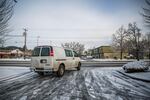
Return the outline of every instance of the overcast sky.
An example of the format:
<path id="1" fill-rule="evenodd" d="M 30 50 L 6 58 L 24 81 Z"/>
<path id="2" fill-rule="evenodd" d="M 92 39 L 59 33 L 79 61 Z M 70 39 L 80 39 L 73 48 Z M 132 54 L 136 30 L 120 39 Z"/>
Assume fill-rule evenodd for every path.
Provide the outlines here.
<path id="1" fill-rule="evenodd" d="M 14 11 L 14 15 L 11 20 L 10 23 L 10 27 L 14 30 L 9 34 L 16 35 L 22 35 L 23 31 L 23 27 L 28 29 L 27 34 L 27 46 L 28 48 L 32 48 L 36 46 L 37 44 L 37 37 L 40 36 L 39 41 L 39 45 L 45 45 L 52 43 L 52 45 L 57 45 L 58 47 L 61 43 L 73 41 L 77 41 L 82 43 L 85 44 L 86 48 L 90 48 L 97 47 L 103 45 L 109 45 L 111 42 L 111 37 L 114 32 L 122 25 L 126 27 L 129 22 L 137 22 L 138 26 L 144 30 L 141 31 L 146 32 L 144 25 L 143 19 L 139 13 L 144 5 L 144 0 L 18 0 L 15 7 Z M 7 41 L 6 45 L 13 45 L 20 46 L 22 47 L 24 43 L 24 38 L 20 37 L 13 37 Z"/>

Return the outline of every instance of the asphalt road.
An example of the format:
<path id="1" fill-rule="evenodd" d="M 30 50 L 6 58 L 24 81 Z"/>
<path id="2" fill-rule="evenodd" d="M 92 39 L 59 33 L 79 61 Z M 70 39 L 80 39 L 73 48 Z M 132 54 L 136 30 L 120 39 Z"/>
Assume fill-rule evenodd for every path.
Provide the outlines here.
<path id="1" fill-rule="evenodd" d="M 87 66 L 82 66 L 81 70 L 77 71 L 76 69 L 72 69 L 68 71 L 66 71 L 64 76 L 60 78 L 56 77 L 56 75 L 54 74 L 46 73 L 45 76 L 40 76 L 34 72 L 30 72 L 29 69 L 25 68 L 19 69 L 15 67 L 12 67 L 12 69 L 6 68 L 8 67 L 0 68 L 1 71 L 6 70 L 3 72 L 7 74 L 7 70 L 14 70 L 19 73 L 5 77 L 1 77 L 0 80 L 0 100 L 53 100 L 104 100 L 150 100 L 150 83 L 138 80 L 133 79 L 130 77 L 126 76 L 123 74 L 119 73 L 120 67 L 97 67 L 91 66 L 85 67 Z M 21 72 L 19 71 L 24 70 Z M 8 72 L 11 73 L 11 71 Z"/>
<path id="2" fill-rule="evenodd" d="M 82 66 L 91 67 L 91 66 L 98 67 L 105 67 L 103 66 L 108 67 L 120 67 L 127 63 L 132 61 L 133 60 L 119 61 L 120 60 L 116 61 L 95 61 L 88 59 L 90 60 L 81 61 L 82 65 Z M 14 67 L 12 66 L 25 67 L 30 67 L 31 65 L 31 61 L 29 60 L 21 61 L 23 60 L 0 60 L 0 67 L 3 66 L 10 66 Z M 145 60 L 146 62 L 150 62 L 149 60 Z"/>

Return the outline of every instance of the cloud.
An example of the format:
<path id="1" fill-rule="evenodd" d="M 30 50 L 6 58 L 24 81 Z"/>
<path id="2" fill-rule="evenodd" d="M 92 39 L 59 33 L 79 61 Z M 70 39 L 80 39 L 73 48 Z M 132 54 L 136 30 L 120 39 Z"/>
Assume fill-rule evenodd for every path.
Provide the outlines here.
<path id="1" fill-rule="evenodd" d="M 22 28 L 28 28 L 28 42 L 30 42 L 29 48 L 33 48 L 36 44 L 36 37 L 40 35 L 40 40 L 41 44 L 49 43 L 50 40 L 56 41 L 61 40 L 65 43 L 64 39 L 68 41 L 81 41 L 87 45 L 88 45 L 90 41 L 93 46 L 102 45 L 108 45 L 111 41 L 111 36 L 120 26 L 129 23 L 127 22 L 139 21 L 140 19 L 137 13 L 137 12 L 132 13 L 134 12 L 127 10 L 121 10 L 124 12 L 114 13 L 116 14 L 111 13 L 107 13 L 100 10 L 100 7 L 98 8 L 93 9 L 93 6 L 88 6 L 82 2 L 76 2 L 74 1 L 58 3 L 53 0 L 51 1 L 43 2 L 42 1 L 32 2 L 35 0 L 31 1 L 27 1 L 24 5 L 22 1 L 17 7 L 20 8 L 22 5 L 22 9 L 17 9 L 11 23 L 14 28 L 14 34 L 19 34 L 23 32 Z M 61 44 L 61 41 L 59 41 L 60 42 L 56 44 Z M 107 8 L 110 9 L 112 8 Z"/>

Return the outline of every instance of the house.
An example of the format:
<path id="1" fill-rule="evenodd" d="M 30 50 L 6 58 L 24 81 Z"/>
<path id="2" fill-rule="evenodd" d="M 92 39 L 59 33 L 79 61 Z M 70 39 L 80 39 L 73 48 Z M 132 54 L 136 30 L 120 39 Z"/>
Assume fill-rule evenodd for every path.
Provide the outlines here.
<path id="1" fill-rule="evenodd" d="M 8 58 L 12 55 L 11 54 L 9 50 L 0 50 L 0 58 Z"/>
<path id="2" fill-rule="evenodd" d="M 24 56 L 24 52 L 18 49 L 13 49 L 15 50 L 0 50 L 0 58 L 20 58 Z M 25 54 L 26 57 L 31 57 L 32 51 L 31 50 L 27 50 Z"/>
<path id="3" fill-rule="evenodd" d="M 21 57 L 25 54 L 23 52 L 18 49 L 14 49 L 16 50 L 13 50 L 10 52 L 12 56 L 13 54 L 13 56 L 19 58 L 17 57 Z"/>

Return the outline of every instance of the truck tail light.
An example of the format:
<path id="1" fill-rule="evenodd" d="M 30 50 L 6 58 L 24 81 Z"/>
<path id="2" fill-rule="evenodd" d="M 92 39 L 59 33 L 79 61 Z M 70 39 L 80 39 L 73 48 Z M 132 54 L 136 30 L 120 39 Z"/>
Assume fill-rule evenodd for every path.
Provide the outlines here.
<path id="1" fill-rule="evenodd" d="M 54 53 L 53 48 L 50 52 L 50 56 L 54 56 Z"/>

